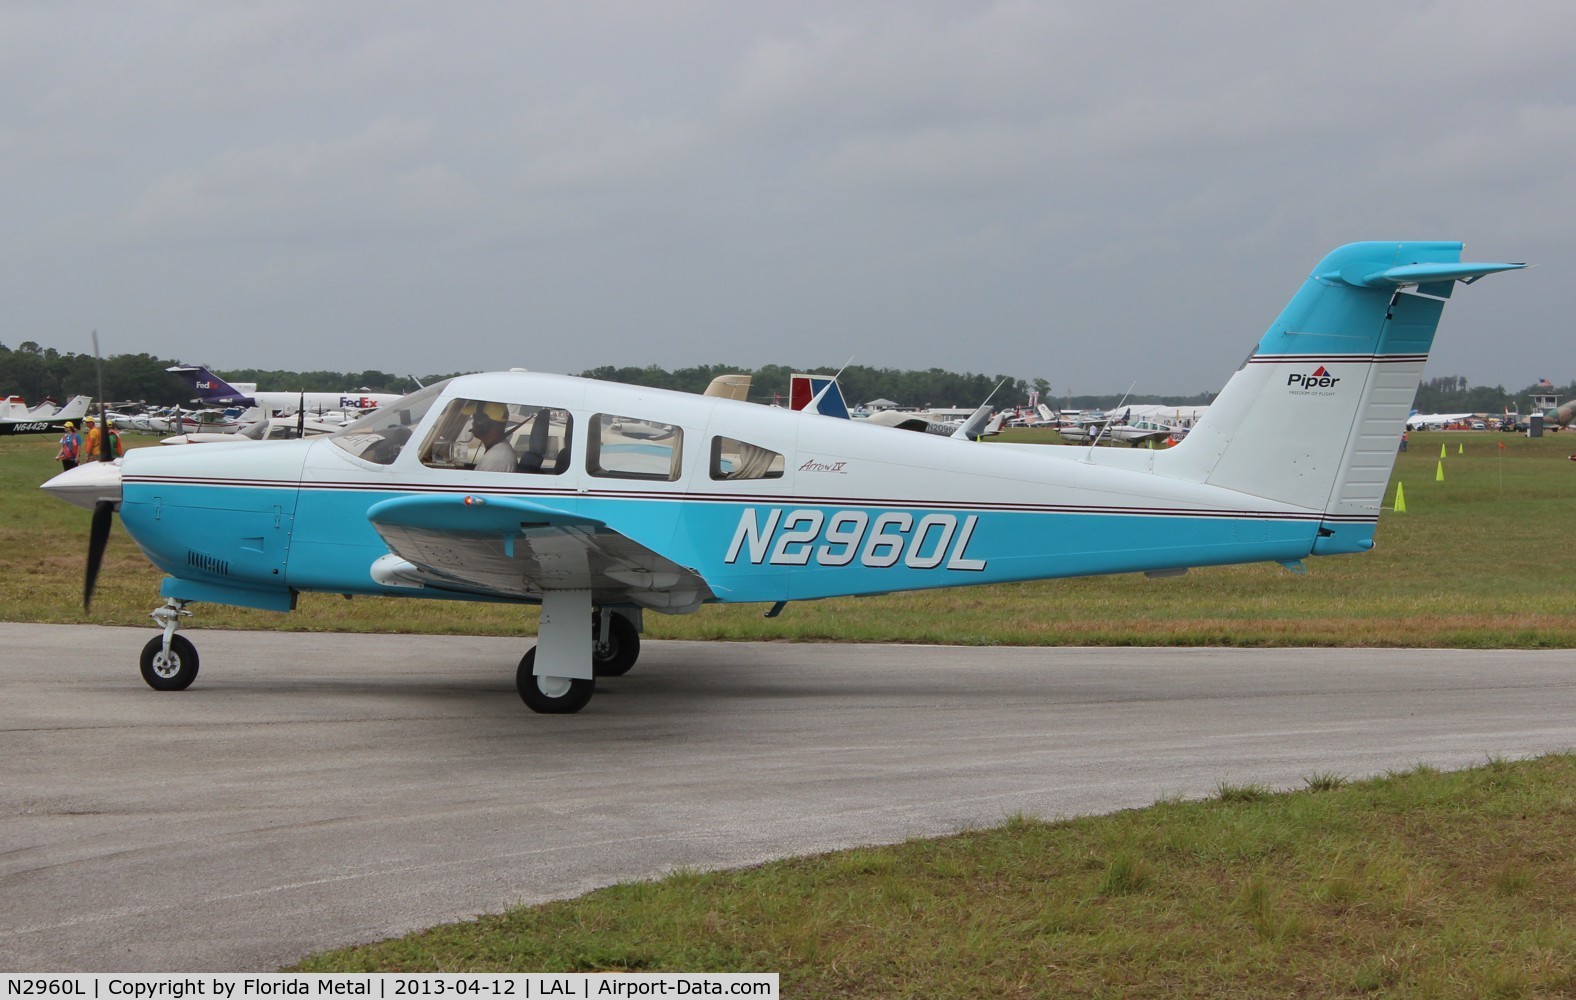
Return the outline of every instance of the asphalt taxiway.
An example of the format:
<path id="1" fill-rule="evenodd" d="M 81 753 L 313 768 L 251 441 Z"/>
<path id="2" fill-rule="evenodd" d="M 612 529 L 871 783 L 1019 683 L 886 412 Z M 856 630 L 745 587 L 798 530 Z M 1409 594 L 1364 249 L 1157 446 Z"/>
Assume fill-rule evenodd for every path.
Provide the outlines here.
<path id="1" fill-rule="evenodd" d="M 686 866 L 719 867 L 996 823 L 1017 812 L 1052 818 L 1147 805 L 1162 797 L 1207 795 L 1223 782 L 1295 787 L 1315 772 L 1362 776 L 1424 763 L 1446 767 L 1576 748 L 1576 656 L 1570 651 L 1093 649 L 651 642 L 628 677 L 604 681 L 587 711 L 563 718 L 531 715 L 513 691 L 514 666 L 530 640 L 192 631 L 204 666 L 190 691 L 158 694 L 141 683 L 135 657 L 153 629 L 0 624 L 0 967 L 8 971 L 245 971 L 271 969 L 318 949 L 377 938 Z"/>

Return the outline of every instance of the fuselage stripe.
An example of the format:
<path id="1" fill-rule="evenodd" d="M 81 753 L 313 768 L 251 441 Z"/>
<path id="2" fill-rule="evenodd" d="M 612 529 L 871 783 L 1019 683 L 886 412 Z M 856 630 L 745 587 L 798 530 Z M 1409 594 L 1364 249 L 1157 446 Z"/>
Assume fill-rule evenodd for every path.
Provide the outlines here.
<path id="1" fill-rule="evenodd" d="M 125 477 L 125 485 L 162 485 L 242 489 L 265 488 L 327 492 L 365 492 L 440 495 L 444 494 L 509 496 L 547 501 L 622 500 L 747 505 L 894 508 L 926 510 L 962 510 L 988 512 L 1084 514 L 1126 516 L 1261 520 L 1301 522 L 1377 523 L 1378 513 L 1279 512 L 1243 509 L 1176 508 L 1098 505 L 975 502 L 839 496 L 829 497 L 782 495 L 638 491 L 580 491 L 543 488 L 429 484 L 402 482 L 371 483 L 348 481 L 283 482 L 272 480 L 134 475 Z"/>
<path id="2" fill-rule="evenodd" d="M 1341 363 L 1418 363 L 1426 361 L 1429 355 L 1425 354 L 1345 355 L 1339 354 L 1287 354 L 1285 355 L 1255 355 L 1248 360 L 1252 364 L 1308 363 L 1318 362 Z"/>

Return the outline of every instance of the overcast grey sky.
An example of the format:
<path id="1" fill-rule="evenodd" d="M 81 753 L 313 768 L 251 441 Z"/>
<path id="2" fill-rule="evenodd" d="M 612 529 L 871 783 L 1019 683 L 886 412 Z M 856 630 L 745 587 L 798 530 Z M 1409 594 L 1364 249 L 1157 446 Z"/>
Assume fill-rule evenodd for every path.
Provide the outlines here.
<path id="1" fill-rule="evenodd" d="M 94 328 L 110 353 L 143 352 L 224 367 L 438 372 L 518 366 L 568 372 L 603 364 L 863 365 L 979 371 L 1049 379 L 1058 391 L 1188 393 L 1220 387 L 1316 261 L 1333 246 L 1360 239 L 1463 239 L 1469 260 L 1531 260 L 1540 266 L 1461 290 L 1448 310 L 1429 372 L 1508 386 L 1576 377 L 1567 293 L 1576 277 L 1576 3 L 1544 2 L 928 2 L 742 3 L 734 0 L 628 3 L 10 2 L 0 6 L 1 341 L 86 351 Z"/>

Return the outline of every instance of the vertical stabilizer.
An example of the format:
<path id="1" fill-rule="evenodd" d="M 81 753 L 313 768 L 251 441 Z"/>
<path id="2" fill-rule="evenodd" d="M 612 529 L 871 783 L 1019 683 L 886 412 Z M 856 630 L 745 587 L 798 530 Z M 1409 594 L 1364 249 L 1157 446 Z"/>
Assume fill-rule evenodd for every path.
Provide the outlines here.
<path id="1" fill-rule="evenodd" d="M 1462 263 L 1457 242 L 1355 243 L 1332 252 L 1319 264 L 1183 443 L 1156 456 L 1155 472 L 1300 506 L 1326 514 L 1315 553 L 1358 551 L 1371 547 L 1373 530 L 1404 426 L 1443 308 L 1457 281 L 1469 283 L 1484 275 L 1525 266 L 1519 263 Z"/>
<path id="2" fill-rule="evenodd" d="M 192 387 L 195 399 L 207 405 L 224 406 L 233 404 L 246 405 L 256 405 L 253 397 L 241 391 L 201 366 L 177 365 L 166 369 L 169 373 L 175 374 Z"/>
<path id="3" fill-rule="evenodd" d="M 850 414 L 836 377 L 796 373 L 791 375 L 790 386 L 790 407 L 795 410 L 802 410 L 813 406 L 814 412 L 849 420 Z"/>

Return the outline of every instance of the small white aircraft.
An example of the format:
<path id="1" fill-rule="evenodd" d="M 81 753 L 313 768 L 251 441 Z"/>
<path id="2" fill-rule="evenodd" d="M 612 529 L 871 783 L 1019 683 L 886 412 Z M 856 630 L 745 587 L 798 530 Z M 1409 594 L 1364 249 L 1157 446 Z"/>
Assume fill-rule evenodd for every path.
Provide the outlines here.
<path id="1" fill-rule="evenodd" d="M 969 440 L 998 435 L 1005 419 L 1005 412 L 992 416 L 988 401 L 972 411 L 959 411 L 938 420 L 936 413 L 892 409 L 849 411 L 836 376 L 795 373 L 790 376 L 790 406 L 793 410 L 814 412 L 841 419 L 857 421 L 868 425 L 923 432 Z"/>
<path id="2" fill-rule="evenodd" d="M 86 413 L 92 398 L 80 395 L 72 398 L 65 405 L 57 407 L 50 403 L 42 403 L 30 408 L 6 399 L 4 411 L 0 415 L 0 436 L 54 433 L 64 434 L 64 424 L 69 420 L 80 426 Z"/>
<path id="3" fill-rule="evenodd" d="M 1066 443 L 1078 445 L 1095 442 L 1128 444 L 1135 447 L 1172 438 L 1182 433 L 1180 426 L 1166 424 L 1147 419 L 1131 420 L 1116 419 L 1105 422 L 1090 422 L 1065 426 L 1058 431 Z"/>
<path id="4" fill-rule="evenodd" d="M 527 372 L 469 375 L 428 386 L 322 440 L 131 450 L 120 465 L 94 462 L 51 479 L 43 489 L 94 511 L 83 598 L 90 598 L 115 510 L 142 551 L 167 574 L 154 620 L 162 627 L 141 653 L 142 677 L 155 689 L 184 689 L 197 675 L 197 650 L 177 629 L 192 603 L 205 601 L 285 611 L 306 591 L 541 604 L 538 640 L 516 669 L 517 692 L 537 712 L 576 712 L 591 700 L 599 678 L 624 674 L 636 662 L 643 613 L 688 614 L 711 602 L 768 602 L 774 615 L 789 601 L 1068 576 L 1133 572 L 1174 575 L 1195 566 L 1265 561 L 1297 566 L 1308 557 L 1369 550 L 1402 427 L 1447 297 L 1456 286 L 1522 263 L 1461 263 L 1459 242 L 1352 243 L 1321 261 L 1185 441 L 1163 451 L 964 442 L 726 399 Z"/>
<path id="5" fill-rule="evenodd" d="M 1470 420 L 1476 415 L 1472 413 L 1458 413 L 1444 414 L 1440 413 L 1426 414 L 1413 411 L 1407 418 L 1405 422 L 1406 428 L 1410 430 L 1441 430 L 1451 423 Z"/>

